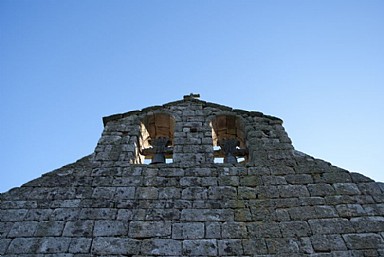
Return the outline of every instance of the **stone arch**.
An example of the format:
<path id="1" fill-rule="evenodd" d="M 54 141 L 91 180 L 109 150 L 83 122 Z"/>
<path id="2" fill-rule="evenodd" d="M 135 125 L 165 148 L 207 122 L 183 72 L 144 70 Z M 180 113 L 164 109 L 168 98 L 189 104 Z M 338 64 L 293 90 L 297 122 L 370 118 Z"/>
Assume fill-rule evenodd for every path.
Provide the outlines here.
<path id="1" fill-rule="evenodd" d="M 174 135 L 175 127 L 175 118 L 171 114 L 164 112 L 152 112 L 146 114 L 140 121 L 140 133 L 138 143 L 138 149 L 139 147 L 138 155 L 136 163 L 147 163 L 150 159 L 152 164 L 159 163 L 172 162 L 173 156 Z"/>
<path id="2" fill-rule="evenodd" d="M 240 157 L 242 162 L 248 160 L 248 153 L 246 143 L 246 139 L 244 122 L 241 117 L 237 116 L 232 113 L 222 113 L 218 114 L 211 118 L 210 125 L 212 129 L 212 142 L 214 149 L 214 157 L 215 161 L 221 158 L 224 163 L 237 163 Z"/>

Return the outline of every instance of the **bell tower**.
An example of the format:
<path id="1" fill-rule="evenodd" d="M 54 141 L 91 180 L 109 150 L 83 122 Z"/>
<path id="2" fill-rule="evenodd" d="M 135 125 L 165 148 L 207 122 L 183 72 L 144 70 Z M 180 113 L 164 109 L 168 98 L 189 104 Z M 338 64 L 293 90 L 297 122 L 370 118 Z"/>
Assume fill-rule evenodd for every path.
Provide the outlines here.
<path id="1" fill-rule="evenodd" d="M 358 173 L 350 172 L 295 150 L 282 125 L 281 119 L 258 112 L 241 110 L 200 100 L 199 94 L 191 94 L 178 101 L 110 116 L 103 118 L 104 129 L 93 153 L 76 162 L 53 171 L 10 191 L 0 195 L 0 255 L 5 257 L 24 256 L 61 256 L 65 257 L 112 256 L 296 256 L 328 257 L 339 256 L 384 256 L 384 186 Z"/>

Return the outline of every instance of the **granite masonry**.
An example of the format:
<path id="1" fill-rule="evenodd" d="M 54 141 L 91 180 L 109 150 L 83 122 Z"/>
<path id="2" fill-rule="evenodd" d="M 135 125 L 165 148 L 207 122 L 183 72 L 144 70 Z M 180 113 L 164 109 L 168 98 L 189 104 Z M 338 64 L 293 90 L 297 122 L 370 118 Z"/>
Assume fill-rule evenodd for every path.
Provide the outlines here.
<path id="1" fill-rule="evenodd" d="M 335 257 L 352 256 L 384 256 L 384 185 L 362 175 L 350 172 L 295 150 L 282 125 L 282 120 L 259 112 L 239 110 L 199 100 L 197 95 L 188 95 L 182 100 L 144 109 L 110 116 L 103 119 L 104 131 L 93 153 L 77 161 L 0 195 L 0 255 L 9 257 L 54 256 L 64 257 L 113 256 L 291 256 Z"/>

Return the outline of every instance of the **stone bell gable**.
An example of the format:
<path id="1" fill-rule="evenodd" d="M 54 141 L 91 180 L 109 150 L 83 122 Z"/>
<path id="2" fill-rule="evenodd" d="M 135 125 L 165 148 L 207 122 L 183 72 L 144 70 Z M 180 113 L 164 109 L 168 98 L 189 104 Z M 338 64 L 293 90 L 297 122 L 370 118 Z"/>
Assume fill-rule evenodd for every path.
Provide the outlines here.
<path id="1" fill-rule="evenodd" d="M 110 116 L 103 119 L 104 131 L 92 154 L 0 195 L 0 256 L 61 256 L 65 257 L 80 256 L 313 256 L 319 257 L 348 256 L 384 256 L 384 186 L 358 173 L 352 173 L 300 152 L 294 149 L 280 119 L 257 112 L 240 110 L 200 100 L 197 95 L 192 94 L 181 100 L 140 110 Z"/>

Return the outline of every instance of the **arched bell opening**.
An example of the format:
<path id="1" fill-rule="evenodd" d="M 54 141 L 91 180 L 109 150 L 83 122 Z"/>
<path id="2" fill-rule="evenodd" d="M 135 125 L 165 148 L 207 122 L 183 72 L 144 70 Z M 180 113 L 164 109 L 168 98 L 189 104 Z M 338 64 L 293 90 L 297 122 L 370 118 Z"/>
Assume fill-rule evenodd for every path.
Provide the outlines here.
<path id="1" fill-rule="evenodd" d="M 173 163 L 173 146 L 174 134 L 175 122 L 174 118 L 170 115 L 165 113 L 153 113 L 155 114 L 148 115 L 143 118 L 141 122 L 139 144 L 139 155 L 137 159 L 137 163 L 146 164 Z"/>
<path id="2" fill-rule="evenodd" d="M 234 115 L 218 115 L 211 120 L 212 136 L 214 156 L 214 163 L 229 163 L 234 164 L 246 162 L 248 159 L 248 152 L 246 147 L 244 127 L 243 123 L 240 118 Z"/>

